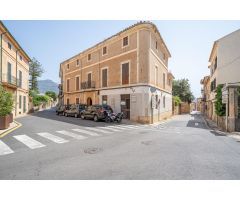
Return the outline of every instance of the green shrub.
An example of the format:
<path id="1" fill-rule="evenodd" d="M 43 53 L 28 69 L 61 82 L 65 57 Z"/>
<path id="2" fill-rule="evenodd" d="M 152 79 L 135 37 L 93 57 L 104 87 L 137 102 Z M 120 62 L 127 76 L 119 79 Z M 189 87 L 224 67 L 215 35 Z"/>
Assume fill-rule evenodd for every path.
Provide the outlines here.
<path id="1" fill-rule="evenodd" d="M 222 91 L 223 85 L 218 85 L 216 89 L 216 96 L 215 109 L 215 113 L 219 116 L 225 116 L 226 114 L 226 104 L 223 104 L 222 101 Z"/>
<path id="2" fill-rule="evenodd" d="M 14 103 L 12 94 L 9 92 L 7 92 L 0 84 L 0 116 L 5 116 L 11 113 L 13 109 L 13 105 Z"/>
<path id="3" fill-rule="evenodd" d="M 182 102 L 179 96 L 173 96 L 174 105 L 177 106 Z"/>
<path id="4" fill-rule="evenodd" d="M 56 102 L 57 97 L 56 93 L 52 91 L 48 91 L 44 94 L 52 98 L 54 102 L 55 100 Z"/>
<path id="5" fill-rule="evenodd" d="M 43 103 L 47 103 L 50 99 L 51 98 L 46 95 L 37 95 L 33 97 L 33 102 L 34 106 L 38 106 Z"/>

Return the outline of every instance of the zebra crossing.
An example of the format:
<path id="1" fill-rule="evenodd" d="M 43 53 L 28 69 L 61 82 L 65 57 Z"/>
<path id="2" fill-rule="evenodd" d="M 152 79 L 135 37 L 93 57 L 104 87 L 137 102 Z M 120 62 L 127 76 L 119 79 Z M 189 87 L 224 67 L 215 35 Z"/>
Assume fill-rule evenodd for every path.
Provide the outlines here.
<path id="1" fill-rule="evenodd" d="M 113 134 L 119 132 L 129 133 L 132 131 L 140 129 L 144 129 L 149 130 L 154 128 L 154 126 L 148 125 L 131 125 L 121 124 L 119 125 L 104 126 L 98 127 L 90 127 L 80 126 L 79 128 L 75 128 L 70 130 L 64 130 L 52 131 L 51 133 L 47 132 L 41 132 L 29 135 L 25 134 L 16 135 L 12 136 L 15 140 L 21 143 L 26 147 L 32 150 L 40 148 L 46 147 L 47 145 L 40 142 L 35 137 L 35 135 L 44 139 L 48 141 L 48 143 L 51 142 L 58 144 L 68 143 L 71 139 L 82 140 L 93 137 L 100 137 L 100 136 Z M 0 156 L 11 154 L 15 153 L 15 150 L 10 147 L 5 143 L 1 140 L 0 141 Z M 66 137 L 70 139 L 65 139 Z"/>

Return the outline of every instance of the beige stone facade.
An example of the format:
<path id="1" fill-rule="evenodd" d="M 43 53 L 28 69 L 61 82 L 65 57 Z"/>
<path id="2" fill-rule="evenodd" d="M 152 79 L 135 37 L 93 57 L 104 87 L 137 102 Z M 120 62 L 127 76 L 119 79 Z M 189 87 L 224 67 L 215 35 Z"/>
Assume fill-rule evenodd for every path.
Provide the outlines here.
<path id="1" fill-rule="evenodd" d="M 240 35 L 240 29 L 236 31 L 225 36 L 214 42 L 212 50 L 210 55 L 209 62 L 210 75 L 205 77 L 200 81 L 203 86 L 202 93 L 203 105 L 204 107 L 202 112 L 210 119 L 216 122 L 223 127 L 229 131 L 240 130 L 240 96 L 238 92 L 240 85 Z M 215 101 L 216 89 L 218 85 L 223 85 L 226 91 L 226 101 L 225 103 L 227 108 L 225 117 L 217 117 L 215 110 Z"/>
<path id="2" fill-rule="evenodd" d="M 60 76 L 61 80 L 60 89 L 60 102 L 67 104 L 85 103 L 86 104 L 101 104 L 106 103 L 112 107 L 115 112 L 124 111 L 128 118 L 132 120 L 144 123 L 152 123 L 163 119 L 168 118 L 172 115 L 172 82 L 173 76 L 168 69 L 168 60 L 171 55 L 166 46 L 157 28 L 154 24 L 147 22 L 140 22 L 124 30 L 92 47 L 65 61 L 60 64 Z"/>
<path id="3" fill-rule="evenodd" d="M 0 20 L 0 83 L 5 89 L 13 94 L 14 100 L 14 108 L 13 113 L 14 117 L 19 116 L 25 115 L 28 110 L 28 101 L 29 81 L 28 83 L 29 77 L 29 63 L 30 59 L 28 56 L 18 43 L 4 25 Z"/>

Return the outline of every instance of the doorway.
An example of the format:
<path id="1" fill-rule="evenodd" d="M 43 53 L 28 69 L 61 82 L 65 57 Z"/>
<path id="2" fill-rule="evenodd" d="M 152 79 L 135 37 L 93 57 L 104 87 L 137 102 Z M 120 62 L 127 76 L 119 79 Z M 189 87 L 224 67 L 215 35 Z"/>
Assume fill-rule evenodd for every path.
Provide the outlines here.
<path id="1" fill-rule="evenodd" d="M 124 118 L 126 119 L 130 119 L 130 94 L 122 94 L 121 97 L 121 112 L 125 113 L 124 114 Z"/>
<path id="2" fill-rule="evenodd" d="M 90 106 L 92 105 L 92 100 L 89 96 L 87 99 L 87 105 Z"/>

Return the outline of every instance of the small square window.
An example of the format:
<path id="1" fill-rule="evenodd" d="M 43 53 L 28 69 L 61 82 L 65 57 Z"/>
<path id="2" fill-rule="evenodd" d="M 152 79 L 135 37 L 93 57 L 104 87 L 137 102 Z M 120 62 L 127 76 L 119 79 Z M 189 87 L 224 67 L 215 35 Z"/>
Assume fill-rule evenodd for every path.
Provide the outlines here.
<path id="1" fill-rule="evenodd" d="M 102 53 L 103 55 L 107 54 L 107 47 L 105 47 L 107 46 L 103 47 L 103 52 Z"/>
<path id="2" fill-rule="evenodd" d="M 11 44 L 8 42 L 8 47 L 11 51 L 12 47 Z"/>
<path id="3" fill-rule="evenodd" d="M 91 54 L 88 54 L 88 61 L 92 60 L 91 59 Z"/>
<path id="4" fill-rule="evenodd" d="M 128 44 L 128 36 L 127 36 L 123 38 L 123 46 L 127 46 Z"/>
<path id="5" fill-rule="evenodd" d="M 22 56 L 20 54 L 20 59 L 22 62 Z"/>

